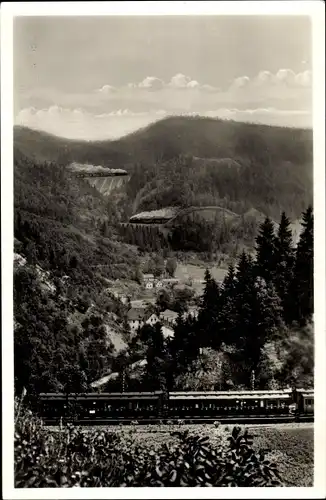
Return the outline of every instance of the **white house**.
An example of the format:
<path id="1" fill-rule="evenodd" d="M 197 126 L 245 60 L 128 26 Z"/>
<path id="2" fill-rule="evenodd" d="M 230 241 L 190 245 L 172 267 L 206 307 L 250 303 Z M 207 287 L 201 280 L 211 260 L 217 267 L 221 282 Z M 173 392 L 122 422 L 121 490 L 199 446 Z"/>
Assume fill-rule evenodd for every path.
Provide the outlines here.
<path id="1" fill-rule="evenodd" d="M 167 309 L 166 310 L 160 313 L 160 319 L 164 322 L 170 325 L 172 325 L 175 323 L 178 316 L 178 315 L 179 314 L 174 311 Z"/>
<path id="2" fill-rule="evenodd" d="M 147 324 L 151 325 L 151 326 L 155 324 L 160 321 L 160 320 L 156 314 L 152 314 L 145 322 Z"/>
<path id="3" fill-rule="evenodd" d="M 155 287 L 158 288 L 162 288 L 163 286 L 163 285 L 162 281 L 158 280 L 155 284 Z"/>
<path id="4" fill-rule="evenodd" d="M 144 308 L 141 308 L 137 309 L 133 308 L 128 311 L 127 318 L 128 316 L 128 321 L 131 331 L 135 331 L 139 328 L 141 328 L 144 324 L 148 324 L 152 326 L 159 322 L 160 320 L 156 314 L 153 314 L 149 315 Z"/>
<path id="5" fill-rule="evenodd" d="M 146 315 L 145 313 L 145 309 L 139 308 L 140 309 L 132 308 L 127 312 L 128 323 L 132 332 L 143 326 L 145 319 Z"/>
<path id="6" fill-rule="evenodd" d="M 147 274 L 143 274 L 143 279 L 146 283 L 147 282 L 149 281 L 154 282 L 154 278 L 155 279 L 153 274 L 149 274 L 149 273 Z"/>
<path id="7" fill-rule="evenodd" d="M 147 281 L 149 282 L 146 282 L 145 287 L 147 289 L 153 289 L 154 285 L 155 284 L 151 281 Z"/>

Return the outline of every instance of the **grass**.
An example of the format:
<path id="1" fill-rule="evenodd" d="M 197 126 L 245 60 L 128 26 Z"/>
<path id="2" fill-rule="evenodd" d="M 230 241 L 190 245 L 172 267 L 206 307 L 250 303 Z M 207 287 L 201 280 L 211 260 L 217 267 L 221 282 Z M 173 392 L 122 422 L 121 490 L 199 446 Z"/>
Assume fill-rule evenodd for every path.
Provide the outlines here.
<path id="1" fill-rule="evenodd" d="M 218 267 L 205 264 L 201 266 L 192 264 L 182 264 L 178 263 L 178 266 L 176 270 L 175 277 L 183 281 L 189 278 L 194 280 L 198 279 L 200 280 L 204 280 L 206 265 L 209 269 L 214 279 L 218 281 L 223 281 L 224 278 L 227 272 L 227 270 Z"/>
<path id="2" fill-rule="evenodd" d="M 302 426 L 301 425 L 284 427 L 259 428 L 251 429 L 254 436 L 254 448 L 268 449 L 271 456 L 279 465 L 279 470 L 288 487 L 289 486 L 309 487 L 313 486 L 314 455 L 314 430 L 312 426 Z"/>

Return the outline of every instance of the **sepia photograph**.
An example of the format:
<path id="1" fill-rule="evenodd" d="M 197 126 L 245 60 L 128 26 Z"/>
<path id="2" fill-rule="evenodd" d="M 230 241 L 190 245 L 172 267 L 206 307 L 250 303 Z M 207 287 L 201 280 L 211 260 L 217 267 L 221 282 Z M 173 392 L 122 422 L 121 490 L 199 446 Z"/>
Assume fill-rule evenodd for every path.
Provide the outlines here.
<path id="1" fill-rule="evenodd" d="M 50 2 L 38 11 L 12 15 L 12 78 L 7 84 L 12 93 L 10 136 L 10 159 L 1 169 L 12 170 L 12 232 L 3 244 L 12 252 L 6 264 L 12 285 L 4 291 L 12 302 L 12 324 L 8 328 L 6 364 L 13 360 L 3 405 L 10 414 L 12 460 L 10 464 L 16 498 L 51 498 L 44 489 L 91 488 L 121 488 L 120 499 L 125 488 L 158 487 L 213 488 L 313 488 L 316 483 L 316 442 L 322 445 L 325 434 L 316 434 L 316 301 L 325 299 L 323 280 L 314 294 L 314 279 L 324 279 L 325 262 L 319 265 L 319 277 L 314 275 L 317 160 L 322 172 L 318 188 L 323 191 L 323 153 L 316 155 L 315 81 L 321 78 L 316 69 L 314 25 L 317 16 L 294 9 L 292 15 L 266 13 L 242 8 L 200 15 L 200 2 L 186 2 L 180 13 L 146 11 L 146 2 L 135 2 L 129 14 L 120 3 L 119 9 L 106 15 L 76 1 L 68 15 L 62 5 L 56 14 Z M 318 328 L 322 356 L 325 340 L 323 319 Z M 318 250 L 324 255 L 323 227 L 319 237 Z M 38 496 L 24 497 L 24 489 L 39 490 Z M 187 4 L 197 5 L 198 15 L 189 15 Z M 9 95 L 2 88 L 2 106 Z M 3 193 L 6 205 L 11 186 Z M 324 366 L 318 381 L 323 384 Z"/>

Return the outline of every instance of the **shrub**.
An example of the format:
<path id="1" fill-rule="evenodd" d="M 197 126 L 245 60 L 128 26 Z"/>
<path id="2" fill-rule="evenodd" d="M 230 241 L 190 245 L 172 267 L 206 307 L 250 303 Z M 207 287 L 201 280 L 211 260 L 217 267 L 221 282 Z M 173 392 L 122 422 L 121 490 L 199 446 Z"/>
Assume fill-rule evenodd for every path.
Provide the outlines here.
<path id="1" fill-rule="evenodd" d="M 277 486 L 282 485 L 276 465 L 266 460 L 262 452 L 255 452 L 252 447 L 252 441 L 247 431 L 243 432 L 236 426 L 229 437 L 226 445 L 221 442 L 213 446 L 207 436 L 193 435 L 188 431 L 170 433 L 176 438 L 176 444 L 164 443 L 155 447 L 137 443 L 130 434 L 121 438 L 120 434 L 102 430 L 85 430 L 66 425 L 63 432 L 51 432 L 30 414 L 26 414 L 16 422 L 15 445 L 15 487 L 110 487 L 125 486 L 129 487 L 150 486 L 162 486 L 166 487 L 181 486 Z"/>

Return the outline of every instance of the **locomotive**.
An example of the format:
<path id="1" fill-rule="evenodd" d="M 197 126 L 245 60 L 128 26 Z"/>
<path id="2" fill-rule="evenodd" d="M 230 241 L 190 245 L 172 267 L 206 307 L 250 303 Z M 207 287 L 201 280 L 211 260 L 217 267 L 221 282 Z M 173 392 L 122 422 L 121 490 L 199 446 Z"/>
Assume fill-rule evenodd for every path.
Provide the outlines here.
<path id="1" fill-rule="evenodd" d="M 164 421 L 181 419 L 187 421 L 207 421 L 211 420 L 244 422 L 251 421 L 263 421 L 313 419 L 314 413 L 314 391 L 302 389 L 287 390 L 215 391 L 172 392 L 166 393 L 162 391 L 143 392 L 99 393 L 71 394 L 43 393 L 37 398 L 35 411 L 44 419 L 45 423 L 56 423 L 60 421 L 73 422 L 77 424 L 92 424 L 102 422 L 118 423 L 123 422 L 127 423 L 137 421 L 145 423 L 160 420 Z"/>

